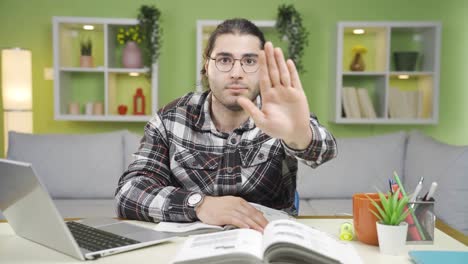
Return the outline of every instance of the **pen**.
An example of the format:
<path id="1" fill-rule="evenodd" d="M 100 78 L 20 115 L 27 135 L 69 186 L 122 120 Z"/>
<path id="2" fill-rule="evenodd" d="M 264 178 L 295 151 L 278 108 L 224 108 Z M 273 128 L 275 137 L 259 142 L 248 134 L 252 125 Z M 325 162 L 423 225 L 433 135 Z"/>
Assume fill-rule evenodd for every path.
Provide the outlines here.
<path id="1" fill-rule="evenodd" d="M 416 230 L 412 229 L 414 230 L 414 232 L 408 231 L 413 235 L 411 236 L 417 240 L 426 240 L 424 233 L 420 224 L 414 212 L 413 208 L 409 208 L 410 213 L 407 218 L 408 221 L 412 223 L 413 223 L 413 221 L 416 226 Z M 400 179 L 395 170 L 394 172 L 394 177 L 397 184 L 399 188 L 401 196 L 403 197 L 407 197 L 407 195 L 404 189 Z"/>
<path id="2" fill-rule="evenodd" d="M 426 195 L 424 199 L 425 201 L 429 201 L 433 196 L 438 185 L 437 182 L 432 182 L 431 186 L 428 193 Z"/>
<path id="3" fill-rule="evenodd" d="M 421 177 L 419 182 L 416 187 L 409 201 L 411 203 L 415 202 L 419 193 L 420 192 L 422 188 L 422 184 L 424 180 L 424 177 Z"/>

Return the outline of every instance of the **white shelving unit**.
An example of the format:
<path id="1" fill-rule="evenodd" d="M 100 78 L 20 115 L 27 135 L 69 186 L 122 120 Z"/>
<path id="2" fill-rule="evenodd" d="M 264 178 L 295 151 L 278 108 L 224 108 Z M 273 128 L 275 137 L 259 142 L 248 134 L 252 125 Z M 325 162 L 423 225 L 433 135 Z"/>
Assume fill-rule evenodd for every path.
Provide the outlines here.
<path id="1" fill-rule="evenodd" d="M 438 121 L 439 73 L 441 26 L 440 22 L 339 22 L 337 26 L 335 58 L 336 62 L 333 77 L 334 89 L 331 98 L 330 120 L 335 123 L 342 124 L 436 124 Z M 358 118 L 346 112 L 343 103 L 343 87 L 365 88 L 376 114 L 376 118 L 370 118 L 364 115 Z M 402 51 L 415 51 L 419 53 L 416 67 L 411 71 L 395 71 L 395 64 L 394 53 Z M 363 45 L 369 50 L 363 57 L 366 66 L 364 71 L 350 71 L 350 64 L 353 57 L 351 50 L 356 45 Z M 352 32 L 356 29 L 364 30 L 364 34 L 356 34 Z"/>
<path id="2" fill-rule="evenodd" d="M 72 17 L 53 17 L 54 79 L 54 116 L 56 120 L 87 121 L 147 122 L 158 108 L 158 64 L 153 65 L 152 77 L 150 81 L 143 75 L 149 71 L 148 67 L 134 69 L 122 67 L 120 62 L 122 46 L 117 45 L 116 38 L 119 28 L 138 25 L 138 20 L 132 19 Z M 81 67 L 79 62 L 80 54 L 80 40 L 89 38 L 93 42 L 92 54 L 94 61 L 94 67 L 87 68 Z M 133 115 L 132 96 L 137 88 L 142 88 L 146 99 L 145 115 Z M 84 105 L 88 102 L 99 102 L 104 104 L 104 115 L 84 115 Z M 68 105 L 72 102 L 80 102 L 81 113 L 77 115 L 69 114 Z M 119 115 L 117 108 L 120 104 L 126 105 L 128 109 L 126 115 Z M 82 29 L 85 24 L 94 26 L 93 30 Z"/>

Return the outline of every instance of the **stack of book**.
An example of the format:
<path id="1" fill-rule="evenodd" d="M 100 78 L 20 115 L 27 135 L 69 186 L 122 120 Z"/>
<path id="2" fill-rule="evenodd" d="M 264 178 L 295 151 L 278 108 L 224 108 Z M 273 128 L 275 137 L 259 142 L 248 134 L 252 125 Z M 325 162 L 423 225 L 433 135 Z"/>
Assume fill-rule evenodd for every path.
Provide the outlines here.
<path id="1" fill-rule="evenodd" d="M 424 98 L 425 94 L 422 90 L 402 90 L 397 87 L 390 87 L 389 92 L 389 99 L 388 104 L 389 116 L 392 118 L 415 119 L 416 118 L 428 118 L 430 114 L 430 108 L 425 102 Z"/>
<path id="2" fill-rule="evenodd" d="M 344 110 L 345 117 L 350 118 L 376 118 L 376 112 L 375 110 L 367 89 L 365 88 L 343 87 L 342 92 L 342 102 Z"/>

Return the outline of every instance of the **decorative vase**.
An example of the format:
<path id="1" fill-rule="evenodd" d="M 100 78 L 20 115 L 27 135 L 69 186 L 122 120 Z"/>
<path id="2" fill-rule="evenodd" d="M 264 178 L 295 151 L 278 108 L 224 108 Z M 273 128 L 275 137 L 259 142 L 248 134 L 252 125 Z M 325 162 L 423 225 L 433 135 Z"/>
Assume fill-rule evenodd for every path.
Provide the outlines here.
<path id="1" fill-rule="evenodd" d="M 136 115 L 145 115 L 145 96 L 143 93 L 143 92 L 142 88 L 137 88 L 135 95 L 133 97 L 133 114 Z"/>
<path id="2" fill-rule="evenodd" d="M 408 51 L 401 51 L 399 52 L 395 52 L 393 53 L 395 66 L 395 70 L 398 71 L 415 71 L 417 59 L 418 59 L 418 52 Z"/>
<path id="3" fill-rule="evenodd" d="M 94 67 L 93 62 L 93 58 L 92 56 L 82 55 L 80 58 L 80 67 Z"/>
<path id="4" fill-rule="evenodd" d="M 364 61 L 360 52 L 357 52 L 354 56 L 354 57 L 350 65 L 350 70 L 353 71 L 364 71 L 365 69 L 365 65 Z"/>
<path id="5" fill-rule="evenodd" d="M 405 248 L 408 228 L 408 224 L 406 222 L 402 222 L 397 226 L 387 225 L 377 222 L 377 230 L 380 252 L 381 254 L 396 255 L 400 255 L 405 252 Z"/>
<path id="6" fill-rule="evenodd" d="M 122 52 L 122 64 L 124 68 L 142 68 L 142 53 L 137 43 L 133 41 L 128 41 L 125 45 L 125 46 Z"/>

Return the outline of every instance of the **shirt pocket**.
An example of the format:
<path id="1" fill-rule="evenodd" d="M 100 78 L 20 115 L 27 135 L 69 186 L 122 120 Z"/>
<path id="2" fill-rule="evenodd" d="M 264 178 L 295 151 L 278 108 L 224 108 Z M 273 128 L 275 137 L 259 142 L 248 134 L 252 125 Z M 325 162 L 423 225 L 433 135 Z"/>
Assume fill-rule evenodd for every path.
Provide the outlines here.
<path id="1" fill-rule="evenodd" d="M 274 160 L 279 160 L 283 154 L 279 140 L 271 139 L 264 143 L 259 146 L 251 146 L 245 147 L 240 149 L 240 155 L 243 168 L 244 167 L 252 167 L 260 165 L 260 164 Z"/>
<path id="2" fill-rule="evenodd" d="M 218 169 L 222 158 L 222 154 L 213 153 L 196 151 L 192 150 L 184 149 L 175 153 L 174 158 L 177 163 L 183 168 L 199 170 L 210 170 L 210 171 Z"/>

